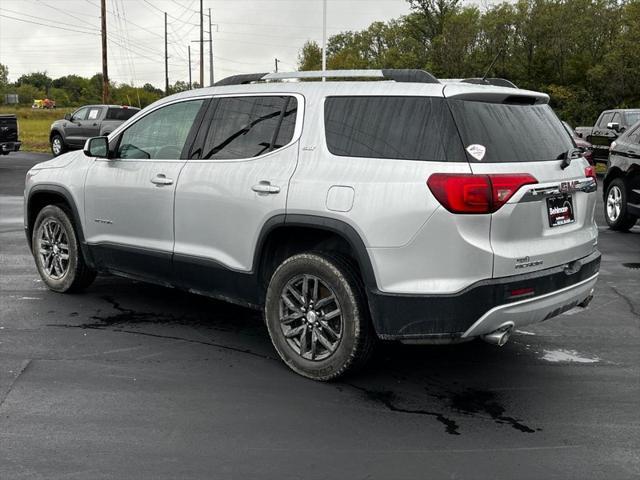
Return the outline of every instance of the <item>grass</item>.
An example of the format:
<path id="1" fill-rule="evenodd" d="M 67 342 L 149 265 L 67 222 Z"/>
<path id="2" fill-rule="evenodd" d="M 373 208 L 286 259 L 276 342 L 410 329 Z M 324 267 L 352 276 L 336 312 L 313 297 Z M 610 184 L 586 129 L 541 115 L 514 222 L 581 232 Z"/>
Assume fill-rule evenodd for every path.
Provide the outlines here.
<path id="1" fill-rule="evenodd" d="M 74 111 L 72 108 L 59 108 L 51 110 L 39 109 L 32 109 L 29 107 L 20 106 L 20 107 L 2 105 L 0 108 L 0 114 L 15 114 L 18 119 L 20 132 L 19 139 L 23 142 L 20 150 L 35 152 L 50 152 L 49 138 L 50 126 L 55 120 L 62 119 L 66 113 Z"/>

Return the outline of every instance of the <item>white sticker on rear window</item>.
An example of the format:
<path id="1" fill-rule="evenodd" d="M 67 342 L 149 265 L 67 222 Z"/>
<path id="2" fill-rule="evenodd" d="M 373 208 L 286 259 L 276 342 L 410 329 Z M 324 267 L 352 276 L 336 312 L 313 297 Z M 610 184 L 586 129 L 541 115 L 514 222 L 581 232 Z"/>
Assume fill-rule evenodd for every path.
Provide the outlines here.
<path id="1" fill-rule="evenodd" d="M 472 145 L 467 146 L 466 151 L 474 158 L 479 161 L 480 161 L 484 158 L 486 151 L 486 147 L 482 145 L 478 144 L 470 144 Z"/>

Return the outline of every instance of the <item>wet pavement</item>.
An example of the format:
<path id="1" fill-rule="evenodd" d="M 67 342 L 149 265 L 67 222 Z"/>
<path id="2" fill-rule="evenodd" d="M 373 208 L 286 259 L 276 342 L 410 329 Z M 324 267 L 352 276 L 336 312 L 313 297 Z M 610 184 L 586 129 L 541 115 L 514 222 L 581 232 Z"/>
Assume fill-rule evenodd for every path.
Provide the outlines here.
<path id="1" fill-rule="evenodd" d="M 29 253 L 22 227 L 22 188 L 26 169 L 48 157 L 22 153 L 0 158 L 0 478 L 15 479 L 138 479 L 263 478 L 348 479 L 501 478 L 536 479 L 623 479 L 640 477 L 640 268 L 640 226 L 625 235 L 601 227 L 600 248 L 604 256 L 595 298 L 586 312 L 562 316 L 518 331 L 502 349 L 481 342 L 439 347 L 384 345 L 366 370 L 341 382 L 321 384 L 294 375 L 277 359 L 259 313 L 194 295 L 114 277 L 101 277 L 83 294 L 59 295 L 44 289 Z M 599 225 L 606 225 L 599 210 Z"/>

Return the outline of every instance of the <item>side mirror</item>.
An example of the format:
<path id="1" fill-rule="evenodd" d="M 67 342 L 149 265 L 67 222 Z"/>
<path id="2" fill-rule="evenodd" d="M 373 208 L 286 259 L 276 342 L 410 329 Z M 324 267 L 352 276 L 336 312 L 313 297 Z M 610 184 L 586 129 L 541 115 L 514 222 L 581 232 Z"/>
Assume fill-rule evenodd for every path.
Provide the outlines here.
<path id="1" fill-rule="evenodd" d="M 83 152 L 86 156 L 91 157 L 104 158 L 108 158 L 109 152 L 109 146 L 107 137 L 101 136 L 103 137 L 94 137 L 87 140 L 85 144 Z"/>
<path id="2" fill-rule="evenodd" d="M 615 131 L 618 132 L 620 131 L 620 127 L 619 123 L 615 122 L 610 122 L 608 123 L 607 124 L 607 128 Z"/>
<path id="3" fill-rule="evenodd" d="M 70 113 L 68 113 L 64 115 L 64 119 L 68 121 L 70 121 L 72 117 Z"/>

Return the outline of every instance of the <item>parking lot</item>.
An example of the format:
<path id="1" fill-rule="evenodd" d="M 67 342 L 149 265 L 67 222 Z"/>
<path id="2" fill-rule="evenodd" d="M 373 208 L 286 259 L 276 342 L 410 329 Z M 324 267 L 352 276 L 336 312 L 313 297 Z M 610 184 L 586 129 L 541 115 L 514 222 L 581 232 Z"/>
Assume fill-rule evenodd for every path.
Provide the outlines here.
<path id="1" fill-rule="evenodd" d="M 600 197 L 597 214 L 603 259 L 594 301 L 584 313 L 569 313 L 518 332 L 502 349 L 479 341 L 455 346 L 382 346 L 366 371 L 339 382 L 322 384 L 295 375 L 277 359 L 259 313 L 182 292 L 115 277 L 100 277 L 84 294 L 58 295 L 43 288 L 27 246 L 22 225 L 22 191 L 26 170 L 50 156 L 22 153 L 0 158 L 0 479 L 183 478 L 370 478 L 393 479 L 417 478 L 626 479 L 640 476 L 640 225 L 627 234 L 610 231 L 604 222 Z"/>

